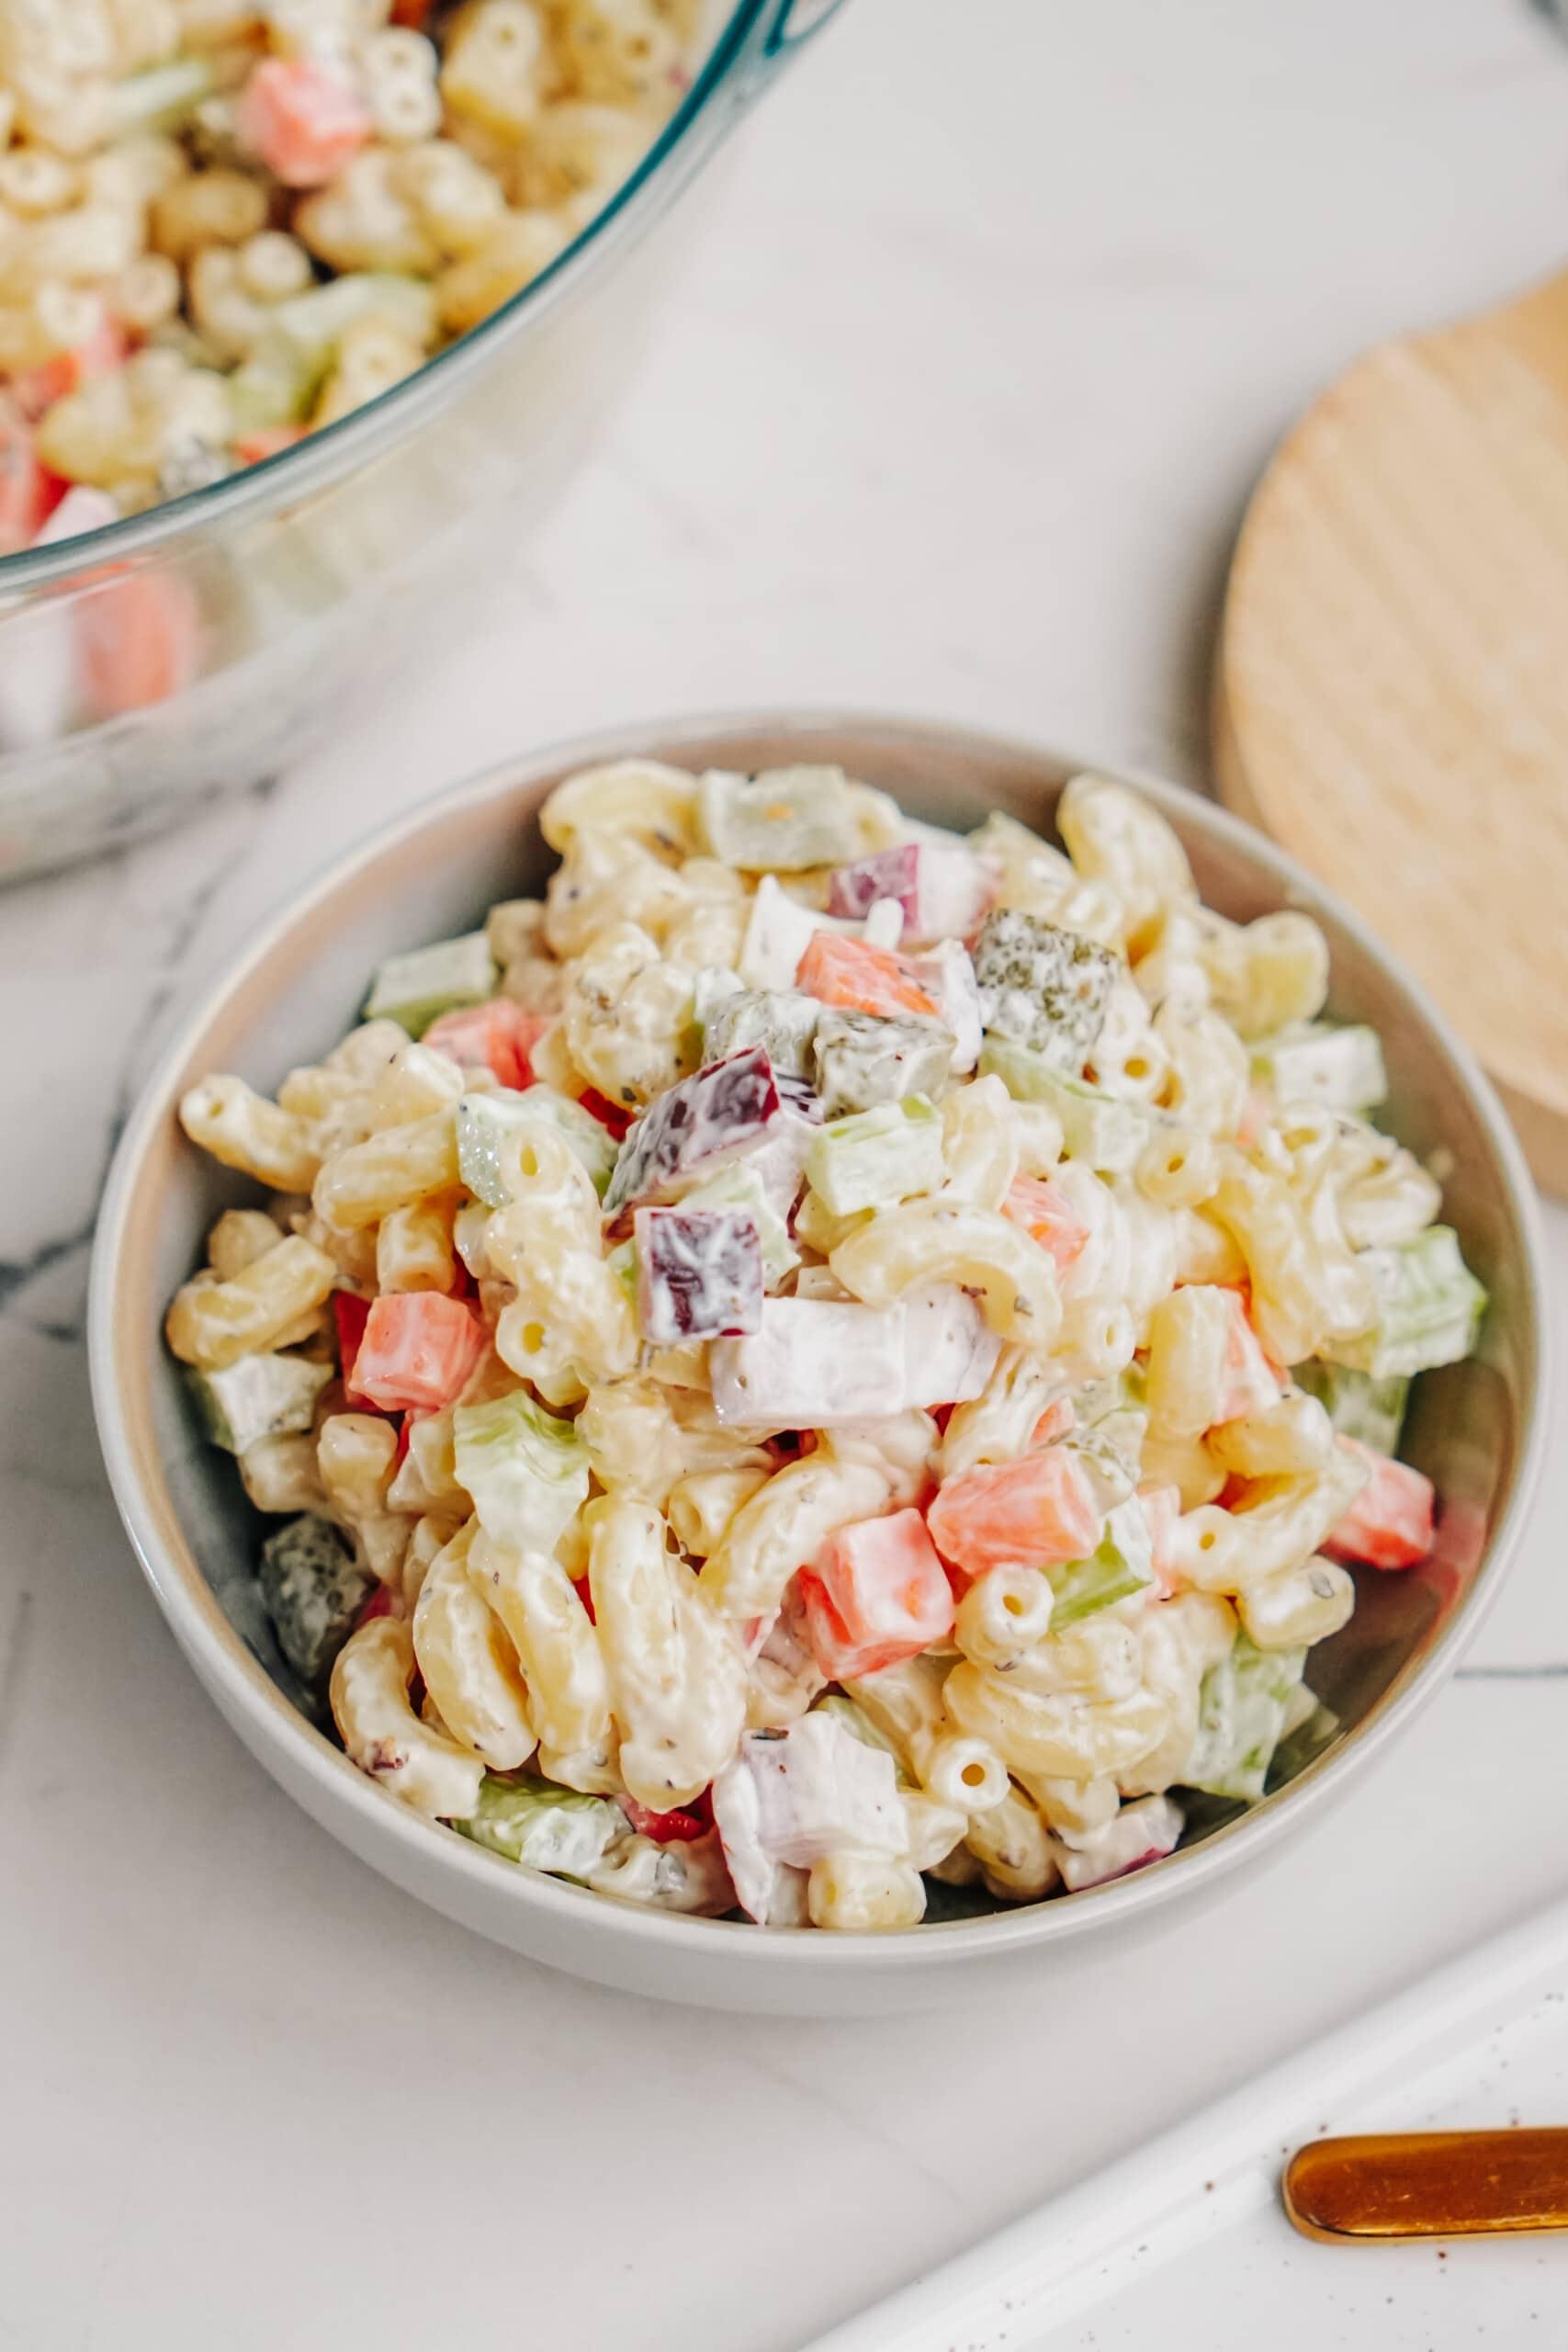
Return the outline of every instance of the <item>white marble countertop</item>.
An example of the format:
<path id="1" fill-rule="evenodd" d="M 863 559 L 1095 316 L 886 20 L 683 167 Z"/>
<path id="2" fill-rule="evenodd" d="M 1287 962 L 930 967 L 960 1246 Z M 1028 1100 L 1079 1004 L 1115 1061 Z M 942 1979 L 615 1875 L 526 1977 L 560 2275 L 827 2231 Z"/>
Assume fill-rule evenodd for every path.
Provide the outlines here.
<path id="1" fill-rule="evenodd" d="M 1201 779 L 1208 640 L 1230 534 L 1262 454 L 1303 398 L 1377 334 L 1473 306 L 1562 259 L 1568 234 L 1568 54 L 1517 0 L 1322 0 L 1312 9 L 1118 0 L 1076 11 L 1026 0 L 856 0 L 756 118 L 730 175 L 692 199 L 710 212 L 647 379 L 597 466 L 493 591 L 468 645 L 344 714 L 333 744 L 285 777 L 161 842 L 0 899 L 7 1180 L 0 1211 L 0 2346 L 420 2352 L 479 2338 L 592 2352 L 781 2352 L 1564 1884 L 1568 1733 L 1567 1461 L 1555 1464 L 1517 1570 L 1466 1670 L 1364 1788 L 1270 1876 L 1170 1931 L 1162 1956 L 1043 1966 L 1037 1999 L 982 2016 L 808 2026 L 665 2011 L 529 1968 L 424 1911 L 347 1858 L 276 1790 L 223 1727 L 175 1653 L 116 1523 L 91 1431 L 80 1327 L 88 1238 L 107 1149 L 160 1029 L 299 874 L 388 810 L 518 745 L 642 713 L 806 700 L 951 714 Z M 1550 1213 L 1558 1323 L 1568 1309 L 1568 1217 Z M 1453 2346 L 1485 2319 L 1455 2256 Z"/>

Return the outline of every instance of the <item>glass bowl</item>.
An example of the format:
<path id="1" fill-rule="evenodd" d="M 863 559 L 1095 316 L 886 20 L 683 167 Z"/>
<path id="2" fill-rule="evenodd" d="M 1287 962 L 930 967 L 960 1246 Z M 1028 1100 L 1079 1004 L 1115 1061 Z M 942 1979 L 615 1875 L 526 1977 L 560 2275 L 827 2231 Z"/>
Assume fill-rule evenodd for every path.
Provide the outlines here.
<path id="1" fill-rule="evenodd" d="M 790 51 L 832 12 L 833 0 L 738 0 L 715 10 L 707 52 L 684 99 L 637 167 L 560 259 L 493 315 L 393 389 L 268 460 L 111 526 L 0 560 L 0 879 L 61 865 L 159 828 L 213 794 L 257 783 L 301 750 L 369 660 L 389 665 L 430 640 L 435 616 L 495 548 L 534 526 L 601 437 L 667 284 L 668 237 L 651 235 Z M 160 697 L 155 668 L 120 691 L 135 707 L 73 727 L 70 691 L 73 650 L 153 594 L 190 617 L 197 645 L 192 680 Z"/>

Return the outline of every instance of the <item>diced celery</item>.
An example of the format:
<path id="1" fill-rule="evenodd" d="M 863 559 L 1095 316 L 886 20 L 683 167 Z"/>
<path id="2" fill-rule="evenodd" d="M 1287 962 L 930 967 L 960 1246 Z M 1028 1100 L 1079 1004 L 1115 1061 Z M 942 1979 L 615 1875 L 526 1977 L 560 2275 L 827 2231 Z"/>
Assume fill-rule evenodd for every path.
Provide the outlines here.
<path id="1" fill-rule="evenodd" d="M 755 1044 L 765 1047 L 775 1072 L 805 1078 L 811 1070 L 811 1048 L 822 1008 L 817 1000 L 793 989 L 745 990 L 724 997 L 710 1012 L 704 1025 L 705 1061 L 714 1061 Z"/>
<path id="2" fill-rule="evenodd" d="M 1292 1374 L 1297 1385 L 1323 1404 L 1336 1430 L 1387 1456 L 1397 1454 L 1410 1385 L 1409 1374 L 1396 1374 L 1380 1377 L 1345 1366 L 1315 1359 L 1299 1364 Z"/>
<path id="3" fill-rule="evenodd" d="M 761 1251 L 764 1284 L 775 1288 L 801 1261 L 792 1242 L 787 1219 L 782 1216 L 758 1168 L 751 1161 L 737 1160 L 721 1169 L 716 1174 L 683 1196 L 687 1208 L 712 1209 L 738 1207 L 747 1210 L 755 1221 Z"/>
<path id="4" fill-rule="evenodd" d="M 206 57 L 186 55 L 124 78 L 114 86 L 109 106 L 113 135 L 120 140 L 136 134 L 170 130 L 187 118 L 214 87 L 215 76 L 212 63 Z"/>
<path id="5" fill-rule="evenodd" d="M 316 379 L 283 344 L 260 345 L 226 379 L 231 426 L 237 436 L 303 422 L 310 410 L 316 388 Z"/>
<path id="6" fill-rule="evenodd" d="M 818 1091 L 829 1115 L 865 1109 L 903 1099 L 915 1092 L 934 1097 L 946 1083 L 955 1052 L 953 1036 L 940 1023 L 920 1015 L 897 1019 L 828 1007 L 819 1015 L 814 1046 Z"/>
<path id="7" fill-rule="evenodd" d="M 521 1389 L 490 1402 L 457 1408 L 453 1419 L 456 1476 L 473 1500 L 484 1533 L 510 1550 L 549 1553 L 586 1498 L 589 1483 L 588 1452 L 571 1422 L 556 1418 Z"/>
<path id="8" fill-rule="evenodd" d="M 701 824 L 711 853 L 730 866 L 754 871 L 792 872 L 848 862 L 862 846 L 855 808 L 843 771 L 834 766 L 801 765 L 763 772 L 752 778 L 720 771 L 709 771 L 699 779 L 698 795 Z"/>
<path id="9" fill-rule="evenodd" d="M 319 1685 L 344 1644 L 374 1587 L 375 1578 L 354 1555 L 345 1538 L 331 1522 L 314 1514 L 304 1514 L 276 1531 L 262 1546 L 258 1574 L 262 1596 L 285 1657 L 306 1685 Z"/>
<path id="10" fill-rule="evenodd" d="M 433 341 L 436 333 L 434 288 L 424 280 L 393 272 L 349 273 L 304 290 L 273 306 L 267 321 L 267 342 L 288 353 L 297 364 L 318 374 L 324 372 L 346 328 L 370 314 L 388 319 L 422 344 Z"/>
<path id="11" fill-rule="evenodd" d="M 606 1253 L 605 1261 L 621 1285 L 635 1310 L 638 1291 L 638 1269 L 635 1239 L 627 1238 Z"/>
<path id="12" fill-rule="evenodd" d="M 1206 1670 L 1201 1690 L 1198 1729 L 1182 1781 L 1187 1785 L 1216 1796 L 1253 1801 L 1263 1795 L 1269 1765 L 1293 1706 L 1307 1653 L 1302 1648 L 1267 1652 L 1258 1649 L 1243 1632 L 1227 1657 Z"/>
<path id="13" fill-rule="evenodd" d="M 1376 1379 L 1415 1374 L 1463 1359 L 1473 1350 L 1487 1301 L 1486 1292 L 1463 1263 L 1455 1232 L 1447 1227 L 1434 1226 L 1401 1246 L 1359 1251 L 1357 1261 L 1371 1277 L 1378 1300 L 1377 1318 L 1368 1332 L 1324 1351 L 1333 1363 L 1371 1374 Z"/>
<path id="14" fill-rule="evenodd" d="M 378 968 L 365 1009 L 365 1019 L 393 1018 L 415 1039 L 440 1014 L 456 1007 L 482 1002 L 493 993 L 498 975 L 483 930 L 387 958 Z"/>
<path id="15" fill-rule="evenodd" d="M 1250 1049 L 1253 1080 L 1269 1089 L 1280 1104 L 1308 1102 L 1353 1114 L 1376 1109 L 1387 1097 L 1386 1075 L 1379 1034 L 1369 1025 L 1300 1022 L 1258 1041 Z"/>
<path id="16" fill-rule="evenodd" d="M 261 1352 L 243 1356 L 225 1368 L 212 1372 L 191 1371 L 186 1374 L 211 1443 L 239 1455 L 263 1437 L 310 1429 L 317 1398 L 333 1375 L 333 1366 L 286 1354 Z"/>
<path id="17" fill-rule="evenodd" d="M 568 1790 L 532 1776 L 507 1781 L 487 1772 L 482 1782 L 475 1813 L 468 1819 L 452 1823 L 461 1833 L 505 1859 L 539 1871 L 582 1880 L 598 1864 L 611 1843 L 627 1830 L 626 1818 L 620 1806 L 604 1798 Z"/>
<path id="18" fill-rule="evenodd" d="M 1066 1156 L 1103 1173 L 1129 1173 L 1156 1130 L 1156 1116 L 1143 1105 L 1115 1097 L 1085 1081 L 1064 1075 L 1035 1051 L 1006 1038 L 987 1036 L 980 1055 L 979 1073 L 999 1075 L 1011 1096 L 1020 1101 L 1043 1103 L 1060 1120 Z"/>
<path id="19" fill-rule="evenodd" d="M 1055 1596 L 1050 1630 L 1057 1631 L 1146 1588 L 1153 1580 L 1152 1546 L 1142 1507 L 1131 1498 L 1109 1511 L 1100 1544 L 1090 1557 L 1046 1570 Z"/>
<path id="20" fill-rule="evenodd" d="M 914 1094 L 831 1122 L 814 1136 L 806 1155 L 807 1180 L 828 1208 L 839 1216 L 889 1207 L 910 1196 L 937 1190 L 945 1173 L 942 1116 L 923 1095 Z"/>

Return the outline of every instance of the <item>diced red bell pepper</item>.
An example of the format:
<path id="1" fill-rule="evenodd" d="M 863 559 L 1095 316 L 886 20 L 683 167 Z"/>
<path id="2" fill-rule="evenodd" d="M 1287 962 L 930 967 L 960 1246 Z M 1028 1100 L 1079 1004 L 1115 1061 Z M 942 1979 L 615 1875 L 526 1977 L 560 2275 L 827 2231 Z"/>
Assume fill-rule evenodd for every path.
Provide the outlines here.
<path id="1" fill-rule="evenodd" d="M 374 1410 L 369 1399 L 357 1392 L 353 1376 L 369 1311 L 369 1302 L 355 1294 L 337 1289 L 332 1295 L 332 1306 L 338 1345 L 339 1372 L 344 1389 L 345 1408 L 350 1410 Z"/>
<path id="2" fill-rule="evenodd" d="M 839 933 L 819 930 L 814 933 L 797 966 L 796 987 L 823 1003 L 886 1017 L 913 1014 L 934 1017 L 938 1011 L 934 1001 L 920 984 L 907 958 Z"/>
<path id="3" fill-rule="evenodd" d="M 1092 1553 L 1100 1535 L 1100 1521 L 1087 1474 L 1074 1454 L 1056 1445 L 1009 1464 L 981 1466 L 945 1482 L 929 1509 L 930 1533 L 943 1557 L 973 1577 L 1001 1565 L 1047 1566 L 1083 1558 Z"/>
<path id="4" fill-rule="evenodd" d="M 11 390 L 25 417 L 37 422 L 56 402 L 80 388 L 89 379 L 110 373 L 124 364 L 128 348 L 125 334 L 117 322 L 105 315 L 84 342 L 16 375 L 11 380 Z"/>
<path id="5" fill-rule="evenodd" d="M 1002 1204 L 1003 1215 L 1024 1229 L 1053 1259 L 1059 1272 L 1066 1272 L 1079 1256 L 1089 1238 L 1089 1228 L 1065 1192 L 1044 1180 L 1016 1176 Z"/>
<path id="6" fill-rule="evenodd" d="M 377 1619 L 391 1614 L 393 1610 L 393 1596 L 389 1587 L 378 1584 L 365 1603 L 356 1620 L 356 1626 L 361 1626 Z"/>
<path id="7" fill-rule="evenodd" d="M 596 1623 L 596 1614 L 592 1593 L 590 1577 L 585 1574 L 582 1577 L 573 1580 L 573 1588 L 581 1601 L 591 1623 Z"/>
<path id="8" fill-rule="evenodd" d="M 412 1422 L 422 1416 L 410 1412 L 405 1412 L 398 1417 L 397 1435 L 394 1457 L 394 1471 L 400 1466 L 407 1457 L 410 1449 Z"/>
<path id="9" fill-rule="evenodd" d="M 1363 1563 L 1384 1570 L 1414 1566 L 1430 1556 L 1435 1542 L 1435 1490 L 1431 1481 L 1412 1465 L 1382 1454 L 1360 1442 L 1342 1435 L 1336 1441 L 1369 1467 L 1371 1475 L 1365 1487 L 1331 1532 L 1323 1549 L 1337 1560 Z"/>
<path id="10" fill-rule="evenodd" d="M 588 1112 L 610 1135 L 616 1143 L 623 1141 L 634 1122 L 635 1114 L 630 1109 L 615 1103 L 596 1090 L 590 1087 L 579 1099 L 581 1108 Z"/>
<path id="11" fill-rule="evenodd" d="M 355 1385 L 373 1404 L 388 1409 L 437 1410 L 458 1395 L 477 1365 L 486 1345 L 484 1326 L 468 1305 L 439 1293 L 384 1294 L 372 1302 L 355 1359 Z"/>
<path id="12" fill-rule="evenodd" d="M 498 997 L 474 1006 L 460 1008 L 442 1015 L 426 1029 L 422 1041 L 460 1065 L 487 1067 L 503 1086 L 520 1091 L 535 1083 L 530 1054 L 551 1023 L 547 1019 L 527 1013 L 513 999 Z"/>
<path id="13" fill-rule="evenodd" d="M 847 1525 L 829 1538 L 811 1570 L 802 1572 L 799 1581 L 808 1645 L 820 1670 L 832 1681 L 870 1674 L 920 1653 L 953 1630 L 953 1595 L 919 1510 L 910 1509 Z"/>
<path id="14" fill-rule="evenodd" d="M 708 1825 L 695 1813 L 682 1809 L 659 1812 L 648 1807 L 630 1796 L 623 1794 L 618 1800 L 634 1831 L 660 1844 L 688 1841 L 705 1836 Z"/>
<path id="15" fill-rule="evenodd" d="M 235 125 L 238 137 L 286 187 L 316 187 L 332 179 L 372 135 L 373 120 L 354 88 L 339 75 L 312 59 L 269 57 L 257 63 L 247 78 L 236 109 Z"/>
<path id="16" fill-rule="evenodd" d="M 31 546 L 68 485 L 43 467 L 37 458 L 31 428 L 9 403 L 0 405 L 0 555 L 11 554 Z"/>
<path id="17" fill-rule="evenodd" d="M 247 466 L 262 462 L 293 446 L 304 437 L 306 428 L 299 424 L 282 424 L 269 427 L 263 427 L 236 436 L 233 446 L 235 453 L 243 465 Z"/>
<path id="18" fill-rule="evenodd" d="M 73 605 L 78 667 L 85 694 L 96 717 L 106 718 L 157 704 L 171 697 L 191 680 L 198 668 L 201 631 L 195 600 L 187 582 L 173 572 L 112 567 Z"/>

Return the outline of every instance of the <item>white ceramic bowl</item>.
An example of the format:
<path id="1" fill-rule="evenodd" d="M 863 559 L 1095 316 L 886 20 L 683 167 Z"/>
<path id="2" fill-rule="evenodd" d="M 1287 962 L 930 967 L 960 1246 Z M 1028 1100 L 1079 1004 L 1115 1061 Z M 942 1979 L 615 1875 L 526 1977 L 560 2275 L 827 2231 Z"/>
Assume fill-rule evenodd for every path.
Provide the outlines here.
<path id="1" fill-rule="evenodd" d="M 1073 1939 L 1156 1936 L 1175 1907 L 1202 1902 L 1224 1876 L 1277 1856 L 1319 1808 L 1346 1792 L 1449 1675 L 1497 1589 L 1515 1546 L 1540 1452 L 1543 1351 L 1536 1210 L 1519 1154 L 1484 1078 L 1427 999 L 1386 960 L 1364 928 L 1267 842 L 1195 795 L 1134 776 L 1183 836 L 1205 900 L 1241 919 L 1289 902 L 1321 921 L 1334 950 L 1334 1010 L 1371 1019 L 1383 1032 L 1393 1080 L 1391 1124 L 1414 1148 L 1449 1168 L 1445 1210 L 1493 1297 L 1479 1357 L 1418 1382 L 1405 1451 L 1435 1477 L 1445 1506 L 1434 1560 L 1398 1577 L 1366 1572 L 1351 1624 L 1314 1654 L 1314 1685 L 1343 1721 L 1333 1745 L 1265 1800 L 1130 1878 L 1071 1896 L 882 1938 L 784 1932 L 646 1911 L 515 1867 L 384 1796 L 286 1698 L 253 1577 L 257 1528 L 229 1460 L 201 1442 L 160 1331 L 166 1297 L 198 1261 L 202 1237 L 218 1208 L 247 1189 L 184 1144 L 174 1112 L 182 1091 L 202 1072 L 228 1069 L 269 1090 L 290 1065 L 316 1057 L 353 1023 L 370 968 L 392 949 L 468 927 L 490 901 L 537 885 L 549 861 L 533 820 L 557 780 L 590 762 L 641 751 L 680 764 L 751 769 L 794 760 L 836 761 L 934 820 L 970 823 L 998 806 L 1048 831 L 1056 791 L 1077 763 L 969 731 L 857 716 L 763 716 L 626 729 L 503 765 L 400 818 L 319 876 L 254 939 L 165 1054 L 130 1122 L 112 1167 L 97 1229 L 90 1311 L 92 1383 L 103 1448 L 120 1512 L 160 1605 L 206 1690 L 256 1758 L 320 1824 L 405 1890 L 517 1952 L 622 1988 L 726 2007 L 834 2014 L 928 2005 L 1004 1976 L 1048 1975 L 1054 1951 Z"/>

